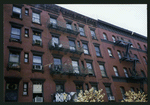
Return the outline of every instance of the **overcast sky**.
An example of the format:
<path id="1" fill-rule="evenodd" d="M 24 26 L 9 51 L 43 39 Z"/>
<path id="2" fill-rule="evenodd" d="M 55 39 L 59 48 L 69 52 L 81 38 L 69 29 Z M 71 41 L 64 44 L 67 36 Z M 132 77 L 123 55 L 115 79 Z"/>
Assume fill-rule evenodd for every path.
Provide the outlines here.
<path id="1" fill-rule="evenodd" d="M 73 11 L 89 17 L 95 19 L 99 19 L 103 21 L 107 22 L 120 27 L 137 33 L 143 35 L 147 37 L 147 4 L 55 4 L 57 5 Z"/>

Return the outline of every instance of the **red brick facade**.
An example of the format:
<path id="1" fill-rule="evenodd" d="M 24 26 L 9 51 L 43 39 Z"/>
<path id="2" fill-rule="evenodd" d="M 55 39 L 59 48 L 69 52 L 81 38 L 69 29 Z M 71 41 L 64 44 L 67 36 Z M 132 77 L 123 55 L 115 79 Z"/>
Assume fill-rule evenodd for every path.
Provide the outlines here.
<path id="1" fill-rule="evenodd" d="M 134 48 L 131 48 L 132 53 L 137 55 L 140 62 L 136 64 L 136 69 L 137 73 L 141 76 L 141 69 L 145 72 L 147 78 L 147 65 L 142 57 L 145 56 L 147 60 L 147 54 L 143 46 L 147 44 L 146 38 L 143 42 L 140 37 L 134 38 L 129 37 L 106 30 L 96 26 L 96 27 L 89 24 L 86 24 L 76 20 L 70 19 L 64 16 L 60 10 L 57 14 L 46 11 L 40 8 L 29 5 L 24 4 L 21 8 L 21 15 L 22 20 L 12 17 L 12 12 L 13 4 L 3 4 L 3 15 L 4 22 L 3 20 L 4 44 L 4 77 L 20 77 L 21 79 L 18 86 L 18 102 L 32 102 L 33 94 L 33 83 L 31 80 L 31 78 L 45 79 L 43 86 L 43 96 L 44 102 L 52 102 L 51 95 L 56 92 L 56 85 L 54 80 L 66 80 L 64 86 L 65 92 L 76 92 L 76 86 L 73 80 L 79 81 L 83 81 L 83 89 L 86 89 L 85 83 L 88 83 L 90 89 L 91 87 L 90 82 L 98 82 L 98 89 L 102 88 L 104 93 L 106 93 L 105 87 L 104 83 L 110 83 L 111 90 L 116 102 L 118 102 L 122 99 L 122 95 L 120 90 L 120 86 L 124 87 L 125 91 L 130 90 L 130 87 L 134 87 L 136 92 L 136 88 L 140 89 L 140 83 L 120 82 L 113 81 L 113 77 L 115 73 L 112 66 L 116 66 L 120 77 L 125 77 L 125 72 L 124 74 L 123 67 L 132 69 L 133 63 L 124 61 L 123 60 L 120 64 L 118 55 L 117 50 L 126 52 L 126 48 L 115 45 L 108 42 L 112 42 L 112 34 L 116 37 L 118 36 L 129 39 L 132 43 Z M 92 64 L 95 76 L 78 77 L 74 76 L 62 75 L 57 74 L 52 76 L 50 72 L 49 66 L 44 66 L 43 68 L 44 72 L 33 72 L 32 68 L 33 60 L 33 53 L 31 50 L 43 52 L 45 53 L 42 56 L 42 65 L 46 65 L 52 63 L 53 63 L 53 54 L 62 55 L 62 62 L 72 63 L 70 62 L 72 61 L 71 57 L 78 58 L 79 66 L 81 66 L 81 61 L 83 61 L 86 68 L 86 59 L 92 60 Z M 49 41 L 53 38 L 51 33 L 55 33 L 60 35 L 59 40 L 61 41 L 68 42 L 68 36 L 74 38 L 75 38 L 75 42 L 77 47 L 77 41 L 80 41 L 80 45 L 82 46 L 82 40 L 88 41 L 88 48 L 91 55 L 86 55 L 83 53 L 80 55 L 67 52 L 67 53 L 61 51 L 49 50 L 48 45 Z M 57 21 L 65 22 L 65 18 L 66 19 L 73 21 L 72 24 L 76 23 L 77 27 L 79 27 L 78 23 L 83 24 L 86 37 L 83 37 L 79 35 L 75 36 L 75 35 L 63 32 L 53 29 L 47 29 L 47 21 L 49 20 L 50 16 L 48 13 L 58 16 Z M 20 62 L 21 70 L 19 71 L 15 70 L 7 69 L 7 67 L 9 60 L 9 50 L 8 46 L 22 48 L 20 55 Z M 12 22 L 23 25 L 21 28 L 21 43 L 10 41 L 11 26 L 12 26 L 10 22 Z M 30 27 L 41 29 L 42 46 L 37 46 L 33 45 L 33 29 Z M 41 24 L 36 24 L 32 22 L 32 11 L 31 7 L 41 11 L 40 14 L 40 18 Z M 104 65 L 108 77 L 104 79 L 101 75 L 101 72 L 98 61 L 105 62 Z M 93 43 L 98 43 L 102 57 L 97 57 Z M 23 82 L 28 82 L 28 95 L 26 96 L 23 95 Z M 89 27 L 94 28 L 96 36 L 98 40 L 93 40 L 91 36 L 90 29 Z M 29 62 L 24 64 L 24 54 L 25 52 L 29 53 Z M 114 58 L 109 57 L 108 53 L 107 48 L 110 48 L 114 57 Z M 25 32 L 25 28 L 29 29 L 29 37 L 27 38 L 24 36 Z M 105 39 L 103 38 L 103 33 L 106 33 L 108 40 L 107 42 L 100 39 Z M 25 8 L 29 9 L 29 16 L 25 16 Z M 144 87 L 143 91 L 147 93 L 147 85 L 148 84 L 144 83 Z M 4 101 L 5 99 L 6 81 L 5 79 L 4 86 Z M 140 44 L 142 50 L 138 50 L 137 42 Z M 107 93 L 104 98 L 105 102 L 108 102 Z"/>

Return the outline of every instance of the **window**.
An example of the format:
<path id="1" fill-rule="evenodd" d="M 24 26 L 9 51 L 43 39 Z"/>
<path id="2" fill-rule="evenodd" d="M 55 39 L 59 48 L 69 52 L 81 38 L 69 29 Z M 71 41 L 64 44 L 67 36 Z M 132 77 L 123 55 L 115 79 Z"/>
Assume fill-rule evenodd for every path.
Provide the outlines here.
<path id="1" fill-rule="evenodd" d="M 70 51 L 74 51 L 73 52 L 76 50 L 75 43 L 74 41 L 70 40 L 69 39 Z"/>
<path id="2" fill-rule="evenodd" d="M 98 88 L 97 85 L 92 85 L 90 86 L 94 88 L 94 93 L 96 89 L 98 92 Z"/>
<path id="3" fill-rule="evenodd" d="M 90 30 L 92 38 L 93 39 L 97 39 L 94 31 L 92 30 Z"/>
<path id="4" fill-rule="evenodd" d="M 33 55 L 33 65 L 40 65 L 41 67 L 42 63 L 42 57 L 41 56 Z"/>
<path id="5" fill-rule="evenodd" d="M 79 26 L 80 35 L 83 36 L 85 36 L 84 28 Z"/>
<path id="6" fill-rule="evenodd" d="M 16 27 L 12 27 L 11 30 L 11 40 L 18 41 L 20 41 L 21 37 L 21 29 Z"/>
<path id="7" fill-rule="evenodd" d="M 143 56 L 143 58 L 146 64 L 147 64 L 146 58 Z"/>
<path id="8" fill-rule="evenodd" d="M 34 22 L 40 24 L 40 14 L 36 13 L 33 12 L 32 15 L 32 22 Z"/>
<path id="9" fill-rule="evenodd" d="M 28 16 L 29 16 L 29 9 L 25 8 L 25 15 Z"/>
<path id="10" fill-rule="evenodd" d="M 107 40 L 107 37 L 105 33 L 103 33 L 104 40 Z"/>
<path id="11" fill-rule="evenodd" d="M 34 83 L 33 86 L 33 102 L 43 102 L 43 85 L 40 83 Z"/>
<path id="12" fill-rule="evenodd" d="M 60 93 L 64 92 L 64 85 L 62 84 L 56 84 L 56 92 L 60 92 Z"/>
<path id="13" fill-rule="evenodd" d="M 85 62 L 81 61 L 81 64 L 84 69 L 84 63 Z"/>
<path id="14" fill-rule="evenodd" d="M 72 61 L 73 71 L 73 73 L 78 73 L 79 75 L 79 71 L 78 62 L 76 61 Z"/>
<path id="15" fill-rule="evenodd" d="M 111 50 L 112 49 L 108 49 L 108 53 L 110 57 L 113 57 Z"/>
<path id="16" fill-rule="evenodd" d="M 137 44 L 139 48 L 140 50 L 141 48 L 141 47 L 139 43 L 137 43 Z"/>
<path id="17" fill-rule="evenodd" d="M 90 63 L 86 63 L 88 69 L 88 73 L 94 75 L 93 68 L 92 69 L 92 64 Z"/>
<path id="18" fill-rule="evenodd" d="M 78 47 L 80 47 L 80 43 L 81 42 L 77 41 Z"/>
<path id="19" fill-rule="evenodd" d="M 121 53 L 120 51 L 117 51 L 119 59 L 121 59 L 122 58 Z"/>
<path id="20" fill-rule="evenodd" d="M 128 76 L 129 78 L 128 73 L 126 68 L 123 68 L 125 75 L 128 79 Z"/>
<path id="21" fill-rule="evenodd" d="M 42 45 L 41 32 L 39 32 L 33 31 L 33 44 L 38 45 L 42 46 L 40 45 Z"/>
<path id="22" fill-rule="evenodd" d="M 101 71 L 102 77 L 107 77 L 106 71 L 104 65 L 100 64 L 99 67 Z"/>
<path id="23" fill-rule="evenodd" d="M 21 8 L 14 6 L 13 7 L 13 11 L 12 16 L 17 18 L 21 18 Z"/>
<path id="24" fill-rule="evenodd" d="M 85 84 L 86 86 L 86 90 L 89 90 L 89 87 L 87 83 Z"/>
<path id="25" fill-rule="evenodd" d="M 23 85 L 23 95 L 28 95 L 28 83 L 24 82 Z"/>
<path id="26" fill-rule="evenodd" d="M 106 86 L 105 89 L 106 89 L 107 97 L 113 96 L 112 95 L 110 86 Z"/>
<path id="27" fill-rule="evenodd" d="M 95 46 L 96 56 L 101 56 L 100 50 L 98 46 Z"/>
<path id="28" fill-rule="evenodd" d="M 29 29 L 25 29 L 25 37 L 29 37 Z"/>
<path id="29" fill-rule="evenodd" d="M 144 44 L 144 48 L 147 52 L 147 48 Z"/>
<path id="30" fill-rule="evenodd" d="M 120 87 L 120 89 L 123 99 L 125 99 L 126 98 L 125 93 L 124 87 Z"/>
<path id="31" fill-rule="evenodd" d="M 66 23 L 66 28 L 72 30 L 72 28 L 71 23 Z"/>
<path id="32" fill-rule="evenodd" d="M 140 88 L 140 92 L 143 93 L 144 92 L 143 88 Z"/>
<path id="33" fill-rule="evenodd" d="M 114 66 L 113 68 L 116 76 L 119 76 L 118 72 L 117 67 Z"/>
<path id="34" fill-rule="evenodd" d="M 54 58 L 54 65 L 61 65 L 61 59 L 59 58 Z"/>
<path id="35" fill-rule="evenodd" d="M 84 43 L 82 44 L 84 49 L 84 54 L 89 54 L 88 45 Z"/>
<path id="36" fill-rule="evenodd" d="M 132 87 L 130 88 L 131 92 L 134 92 L 134 87 Z"/>
<path id="37" fill-rule="evenodd" d="M 59 43 L 59 38 L 54 36 L 52 38 L 52 46 L 56 47 Z"/>
<path id="38" fill-rule="evenodd" d="M 115 44 L 116 41 L 115 36 L 112 36 L 113 41 Z"/>
<path id="39" fill-rule="evenodd" d="M 24 61 L 25 63 L 29 62 L 29 53 L 24 53 Z"/>
<path id="40" fill-rule="evenodd" d="M 77 27 L 75 23 L 74 26 L 74 28 L 77 32 Z"/>
<path id="41" fill-rule="evenodd" d="M 19 63 L 20 53 L 16 52 L 10 52 L 9 62 L 14 62 Z"/>
<path id="42" fill-rule="evenodd" d="M 57 20 L 54 18 L 50 18 L 50 23 L 54 25 L 57 25 Z"/>
<path id="43" fill-rule="evenodd" d="M 80 92 L 81 89 L 83 92 L 83 85 L 81 84 L 76 84 L 76 88 L 77 96 Z"/>
<path id="44" fill-rule="evenodd" d="M 146 76 L 144 72 L 145 71 L 141 71 L 142 76 L 145 77 L 146 77 Z"/>

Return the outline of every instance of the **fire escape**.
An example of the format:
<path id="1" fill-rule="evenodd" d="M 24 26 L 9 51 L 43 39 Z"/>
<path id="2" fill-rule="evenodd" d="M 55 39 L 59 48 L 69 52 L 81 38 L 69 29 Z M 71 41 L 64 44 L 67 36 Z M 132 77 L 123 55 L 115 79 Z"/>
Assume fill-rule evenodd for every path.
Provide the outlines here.
<path id="1" fill-rule="evenodd" d="M 133 63 L 132 68 L 132 70 L 129 70 L 129 71 L 131 75 L 128 79 L 128 81 L 136 82 L 140 82 L 140 87 L 143 88 L 144 88 L 144 84 L 143 86 L 144 81 L 148 80 L 144 77 L 140 77 L 137 73 L 136 68 L 136 64 L 139 60 L 134 56 L 135 55 L 129 54 L 129 50 L 131 47 L 132 43 L 127 40 L 128 39 L 123 39 L 120 37 L 119 36 L 117 41 L 116 39 L 116 42 L 114 44 L 125 48 L 126 50 L 124 54 L 123 52 L 123 57 L 121 57 L 120 61 L 119 59 L 120 62 L 124 61 Z"/>

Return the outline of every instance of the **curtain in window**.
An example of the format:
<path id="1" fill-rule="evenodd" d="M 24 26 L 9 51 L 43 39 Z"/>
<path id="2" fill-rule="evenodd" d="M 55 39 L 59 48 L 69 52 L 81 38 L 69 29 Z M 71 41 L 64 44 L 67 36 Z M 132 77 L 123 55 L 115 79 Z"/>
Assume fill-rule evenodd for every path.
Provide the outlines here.
<path id="1" fill-rule="evenodd" d="M 9 63 L 10 62 L 19 62 L 19 54 L 10 53 Z"/>
<path id="2" fill-rule="evenodd" d="M 21 8 L 15 7 L 13 7 L 13 12 L 16 12 L 20 14 L 21 12 Z"/>

